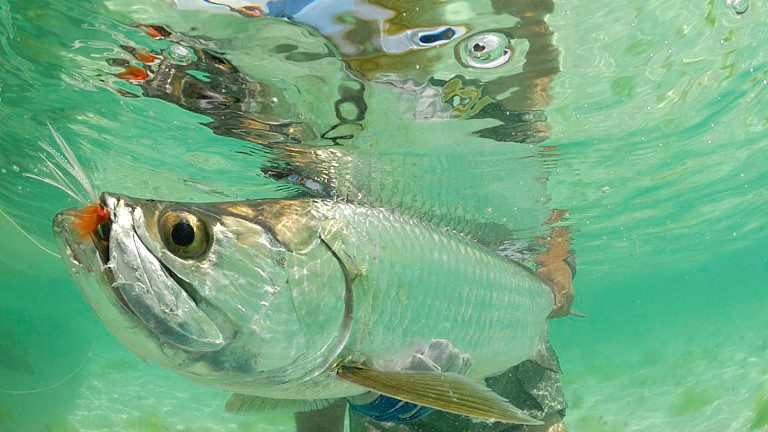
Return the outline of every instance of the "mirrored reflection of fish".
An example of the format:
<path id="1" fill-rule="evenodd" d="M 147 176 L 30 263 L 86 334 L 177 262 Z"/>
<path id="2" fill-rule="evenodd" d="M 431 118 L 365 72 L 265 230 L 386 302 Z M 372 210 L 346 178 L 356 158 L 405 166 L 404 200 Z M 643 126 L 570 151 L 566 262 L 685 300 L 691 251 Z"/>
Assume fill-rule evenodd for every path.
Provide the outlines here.
<path id="1" fill-rule="evenodd" d="M 76 224 L 81 209 L 64 210 L 54 218 L 53 229 L 68 267 L 92 308 L 113 333 L 138 355 L 201 383 L 238 393 L 229 408 L 245 405 L 290 405 L 313 399 L 315 404 L 372 390 L 419 404 L 481 418 L 519 423 L 539 423 L 480 384 L 482 378 L 496 374 L 530 357 L 537 351 L 554 298 L 548 286 L 530 270 L 454 233 L 386 210 L 325 200 L 273 200 L 194 204 L 137 199 L 109 193 L 101 195 L 100 204 L 110 217 L 84 239 Z M 472 364 L 466 377 L 448 373 L 395 371 L 413 352 L 437 339 L 444 339 L 471 356 Z"/>
<path id="2" fill-rule="evenodd" d="M 502 240 L 532 238 L 543 233 L 543 221 L 547 219 L 548 211 L 543 203 L 546 193 L 544 183 L 533 179 L 540 175 L 538 161 L 524 156 L 530 154 L 524 149 L 487 145 L 482 149 L 462 150 L 446 146 L 438 151 L 428 149 L 415 142 L 410 149 L 376 150 L 342 147 L 285 147 L 275 152 L 274 160 L 262 169 L 270 177 L 300 186 L 306 194 L 315 198 L 329 198 L 363 205 L 388 208 L 459 232 L 487 245 Z M 480 167 L 471 171 L 471 175 L 455 175 L 466 170 L 468 165 Z"/>
<path id="3" fill-rule="evenodd" d="M 385 144 L 356 141 L 354 136 L 364 130 L 364 119 L 376 123 L 375 110 L 369 110 L 366 92 L 370 84 L 356 80 L 343 68 L 327 75 L 339 89 L 335 103 L 306 107 L 306 101 L 294 102 L 293 109 L 278 109 L 265 102 L 284 92 L 273 83 L 249 77 L 242 69 L 221 55 L 193 43 L 194 39 L 161 26 L 153 26 L 163 37 L 194 53 L 195 60 L 185 65 L 166 58 L 149 67 L 154 78 L 137 83 L 145 96 L 162 99 L 185 109 L 212 118 L 206 125 L 217 134 L 259 144 L 235 148 L 235 153 L 269 159 L 261 171 L 276 180 L 298 186 L 305 197 L 337 199 L 357 204 L 388 208 L 462 233 L 490 246 L 546 235 L 543 223 L 550 213 L 546 205 L 545 174 L 535 149 L 487 140 L 467 142 L 443 135 L 444 122 L 427 122 L 419 125 L 422 133 L 430 127 L 435 133 L 433 140 L 388 139 Z M 299 51 L 279 55 L 281 60 L 294 65 L 303 62 L 306 69 L 319 67 L 311 59 L 328 59 L 332 53 L 329 47 L 320 46 L 316 54 L 286 57 Z M 345 117 L 335 108 L 337 123 L 330 128 L 330 116 L 322 115 L 323 121 L 292 117 L 298 112 L 326 113 L 343 103 L 354 115 Z M 488 99 L 455 77 L 445 88 L 447 93 Z M 543 119 L 531 113 L 518 112 L 507 120 L 524 131 Z M 122 46 L 127 51 L 134 54 L 147 48 Z M 400 90 L 405 105 L 416 104 Z M 475 127 L 468 124 L 456 133 L 464 133 Z M 192 72 L 204 71 L 204 80 Z"/>

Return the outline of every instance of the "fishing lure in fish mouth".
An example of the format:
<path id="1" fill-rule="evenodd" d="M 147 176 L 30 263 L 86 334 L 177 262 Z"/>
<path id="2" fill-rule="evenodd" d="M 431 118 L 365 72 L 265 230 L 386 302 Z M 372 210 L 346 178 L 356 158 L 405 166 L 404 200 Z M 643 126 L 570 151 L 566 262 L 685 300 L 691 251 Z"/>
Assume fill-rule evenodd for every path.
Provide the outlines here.
<path id="1" fill-rule="evenodd" d="M 97 202 L 98 198 L 82 167 L 75 156 L 73 151 L 62 137 L 48 124 L 50 130 L 58 146 L 58 151 L 43 141 L 38 143 L 43 151 L 36 153 L 44 162 L 52 177 L 45 177 L 25 172 L 24 176 L 36 179 L 58 188 L 81 203 L 83 207 L 72 211 L 71 227 L 81 240 L 89 237 L 99 226 L 108 221 L 110 217 L 109 212 L 105 206 Z M 65 172 L 76 180 L 84 193 L 85 197 L 78 193 L 78 188 L 66 177 Z"/>
<path id="2" fill-rule="evenodd" d="M 110 220 L 110 214 L 107 208 L 100 204 L 92 204 L 79 209 L 78 209 L 73 212 L 72 229 L 76 232 L 80 239 L 85 239 L 95 232 L 98 227 Z"/>

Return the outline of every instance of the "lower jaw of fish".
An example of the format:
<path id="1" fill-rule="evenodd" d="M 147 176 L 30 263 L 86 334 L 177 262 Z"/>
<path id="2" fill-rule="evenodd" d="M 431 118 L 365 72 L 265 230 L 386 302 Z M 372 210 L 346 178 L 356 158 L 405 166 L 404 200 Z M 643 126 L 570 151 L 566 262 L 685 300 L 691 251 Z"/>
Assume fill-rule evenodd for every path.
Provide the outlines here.
<path id="1" fill-rule="evenodd" d="M 108 265 L 108 244 L 104 236 L 92 235 L 90 239 L 83 239 L 69 235 L 65 213 L 57 217 L 54 229 L 59 242 L 59 248 L 68 268 L 87 303 L 109 330 L 138 356 L 146 360 L 168 364 L 169 358 L 153 333 L 144 326 L 140 319 L 131 309 L 122 295 L 114 286 L 114 276 Z"/>
<path id="2" fill-rule="evenodd" d="M 198 349 L 193 345 L 178 342 L 178 335 L 157 330 L 148 325 L 145 319 L 133 309 L 116 282 L 117 276 L 112 267 L 109 244 L 111 228 L 109 222 L 105 223 L 85 239 L 70 234 L 67 220 L 62 218 L 57 223 L 54 229 L 60 242 L 60 250 L 63 256 L 68 257 L 68 267 L 87 302 L 96 314 L 113 335 L 138 356 L 146 361 L 153 362 L 196 380 L 210 372 L 209 359 L 217 356 L 215 351 L 205 347 Z M 200 296 L 194 287 L 164 265 L 164 270 L 193 301 L 196 307 L 213 320 L 228 342 L 236 337 L 235 326 L 223 312 Z M 180 363 L 187 365 L 180 369 Z"/>
<path id="3" fill-rule="evenodd" d="M 123 306 L 126 312 L 135 316 L 125 299 L 114 286 L 115 278 L 109 267 L 109 229 L 110 221 L 99 227 L 87 238 L 77 238 L 72 235 L 69 228 L 71 217 L 67 218 L 68 210 L 56 215 L 54 222 L 54 234 L 58 237 L 61 244 L 59 249 L 72 261 L 66 264 L 77 280 L 77 272 L 83 270 L 98 277 L 103 277 L 107 285 L 118 300 Z M 88 293 L 84 290 L 83 294 L 88 298 Z M 94 309 L 97 314 L 100 312 Z"/>

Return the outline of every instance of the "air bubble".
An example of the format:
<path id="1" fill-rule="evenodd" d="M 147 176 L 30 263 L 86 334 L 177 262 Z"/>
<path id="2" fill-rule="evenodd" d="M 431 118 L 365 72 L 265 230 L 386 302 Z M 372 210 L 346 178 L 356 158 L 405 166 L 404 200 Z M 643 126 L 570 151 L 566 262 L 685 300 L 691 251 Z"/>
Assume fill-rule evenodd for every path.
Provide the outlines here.
<path id="1" fill-rule="evenodd" d="M 504 34 L 488 32 L 474 35 L 467 38 L 457 47 L 459 51 L 458 55 L 460 62 L 469 67 L 489 69 L 497 67 L 507 63 L 510 59 L 512 54 L 512 50 L 509 39 Z"/>
<path id="2" fill-rule="evenodd" d="M 749 0 L 726 0 L 726 5 L 730 7 L 733 10 L 739 15 L 744 13 L 748 10 L 749 6 Z"/>

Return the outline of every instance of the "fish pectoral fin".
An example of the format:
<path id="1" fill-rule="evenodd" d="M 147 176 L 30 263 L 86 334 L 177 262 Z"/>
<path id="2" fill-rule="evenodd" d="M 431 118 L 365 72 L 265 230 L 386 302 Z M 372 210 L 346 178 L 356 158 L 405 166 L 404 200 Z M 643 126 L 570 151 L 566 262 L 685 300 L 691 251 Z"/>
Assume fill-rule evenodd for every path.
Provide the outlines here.
<path id="1" fill-rule="evenodd" d="M 356 366 L 341 366 L 337 372 L 338 377 L 378 393 L 408 402 L 448 412 L 464 415 L 483 420 L 522 424 L 538 425 L 543 423 L 529 416 L 484 385 L 458 374 L 441 372 L 409 371 L 382 371 Z"/>
<path id="2" fill-rule="evenodd" d="M 234 414 L 250 414 L 270 412 L 299 412 L 316 410 L 327 407 L 339 399 L 322 399 L 312 400 L 290 399 L 276 399 L 250 395 L 235 393 L 227 401 L 225 407 L 226 412 Z"/>

